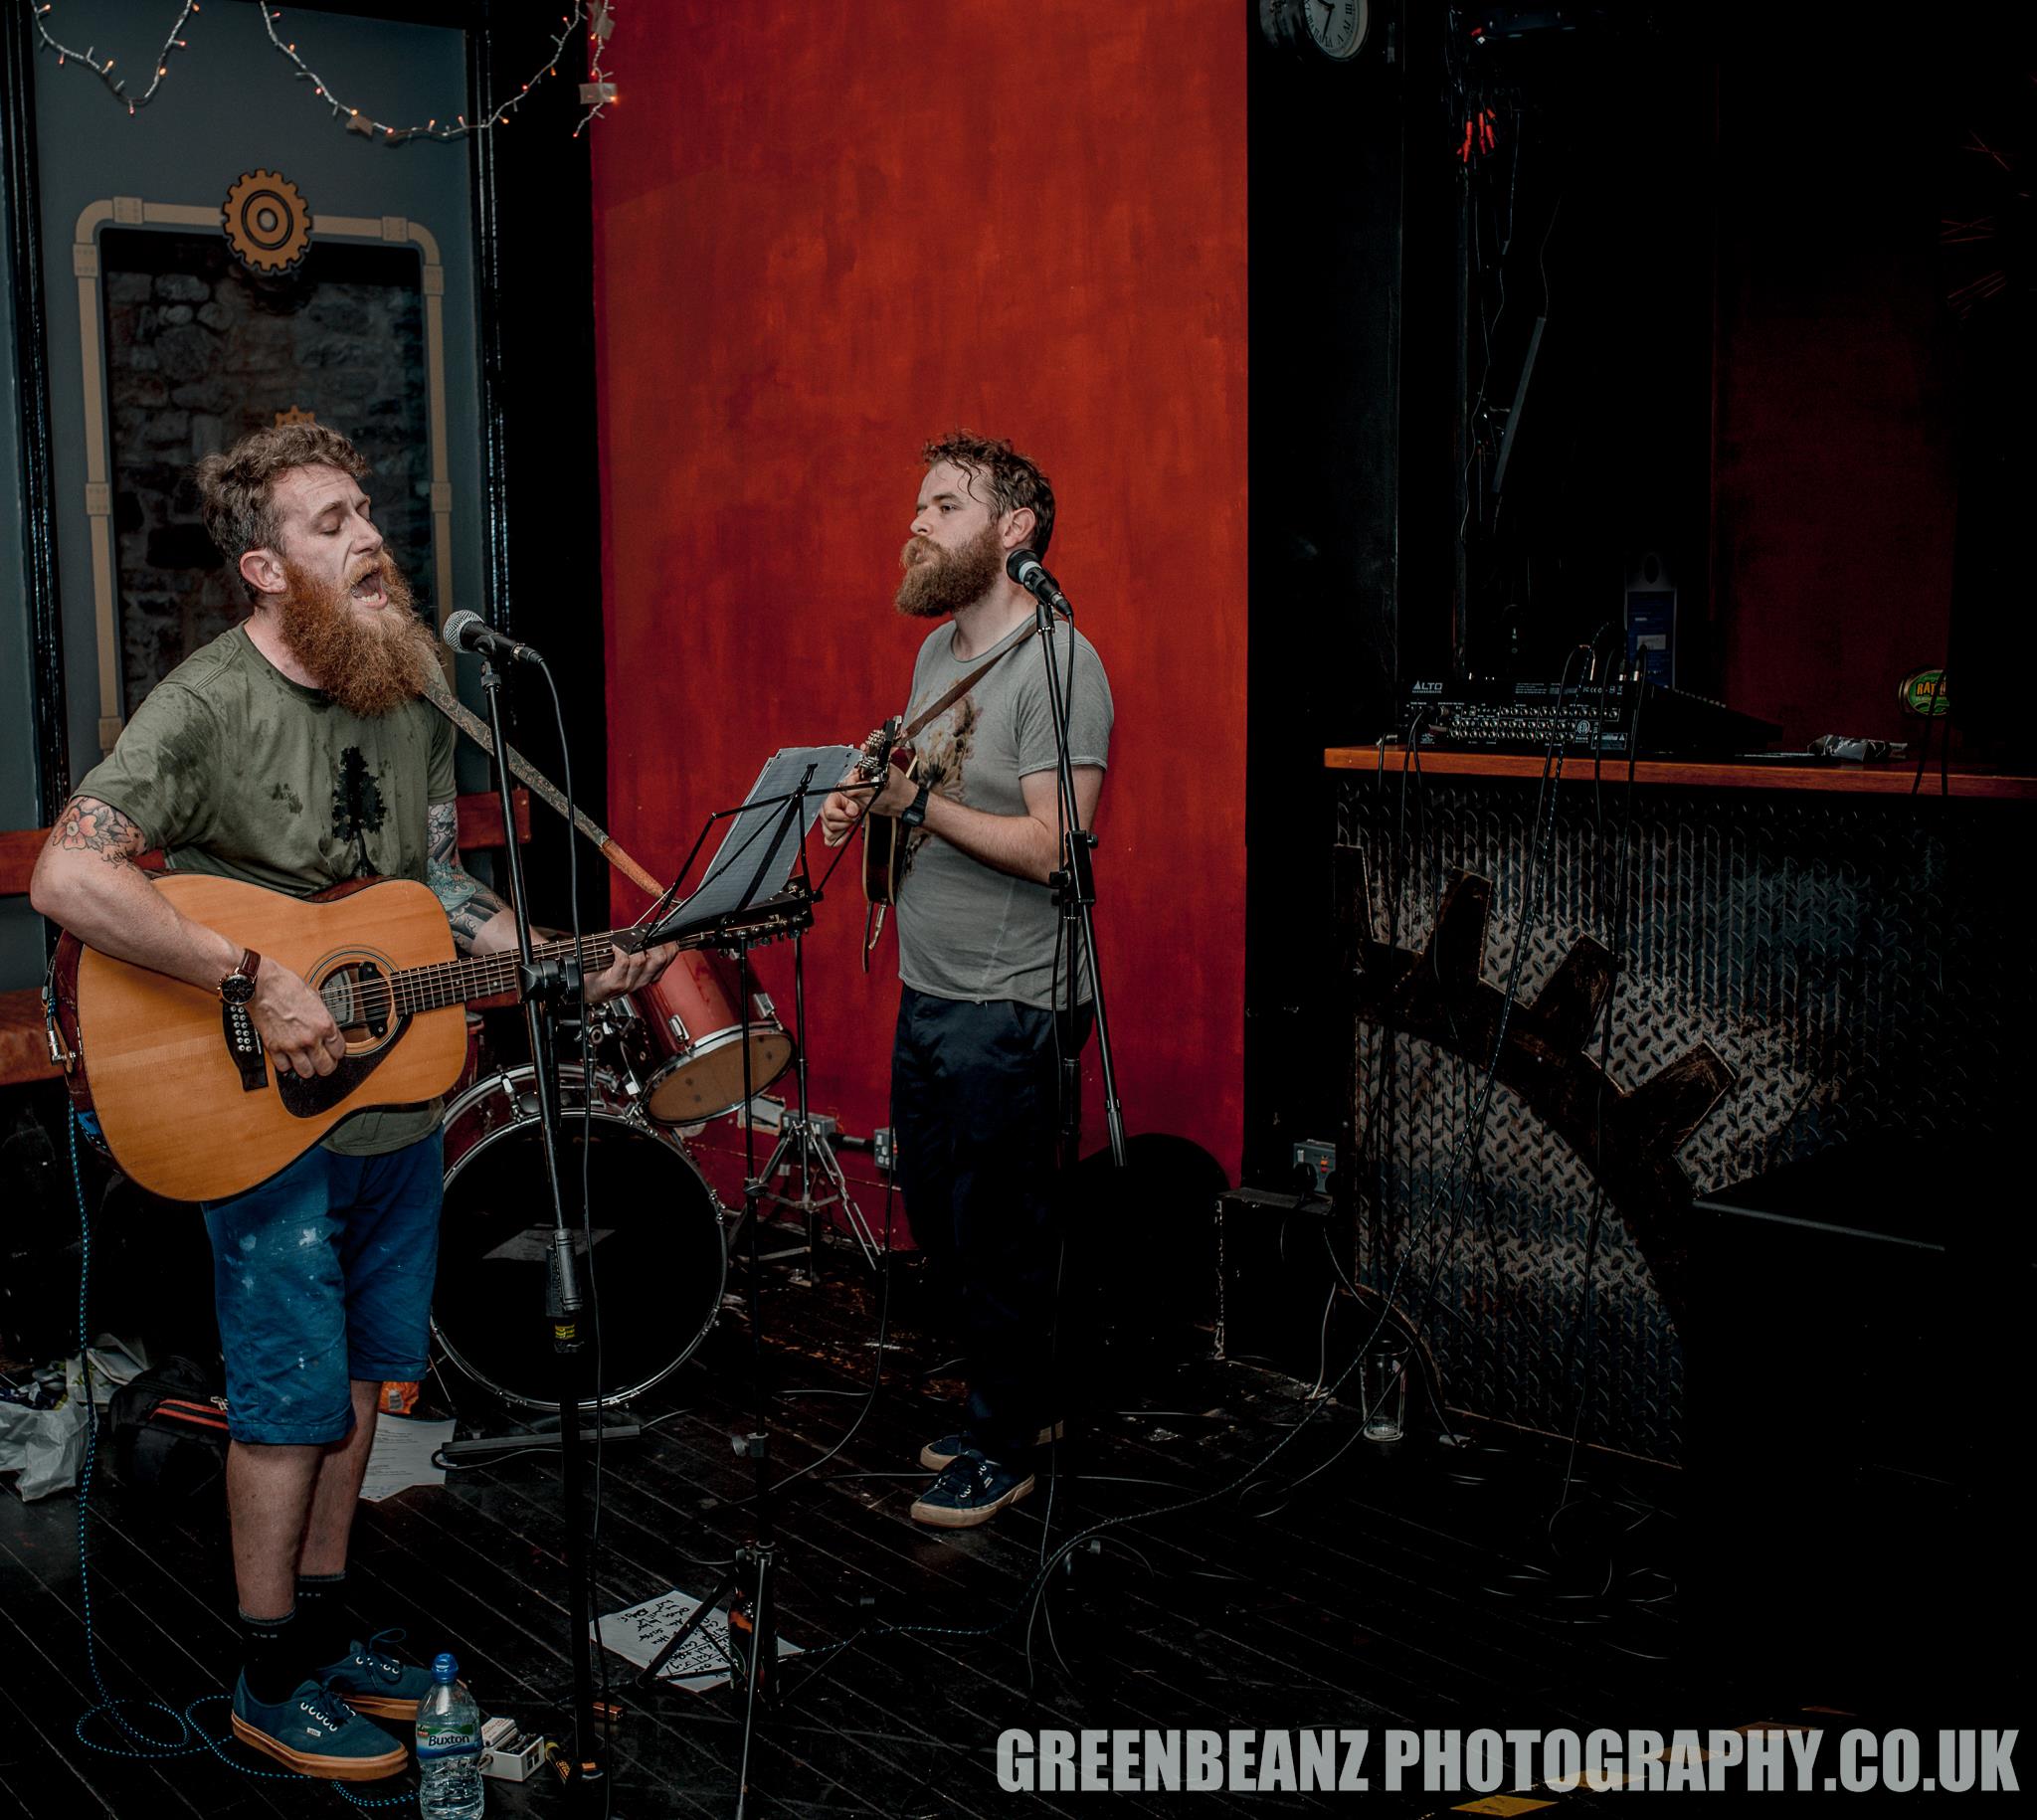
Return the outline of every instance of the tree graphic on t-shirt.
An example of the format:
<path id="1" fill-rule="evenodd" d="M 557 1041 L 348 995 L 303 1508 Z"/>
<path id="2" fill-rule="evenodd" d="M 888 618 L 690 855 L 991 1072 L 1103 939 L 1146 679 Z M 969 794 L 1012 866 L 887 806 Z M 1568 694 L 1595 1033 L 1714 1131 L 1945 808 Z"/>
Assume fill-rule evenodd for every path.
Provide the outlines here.
<path id="1" fill-rule="evenodd" d="M 380 830 L 386 818 L 386 810 L 375 774 L 371 773 L 359 748 L 350 746 L 341 753 L 332 794 L 332 824 L 334 839 L 343 846 L 352 845 L 357 848 L 356 873 L 371 871 L 366 846 L 366 834 Z"/>

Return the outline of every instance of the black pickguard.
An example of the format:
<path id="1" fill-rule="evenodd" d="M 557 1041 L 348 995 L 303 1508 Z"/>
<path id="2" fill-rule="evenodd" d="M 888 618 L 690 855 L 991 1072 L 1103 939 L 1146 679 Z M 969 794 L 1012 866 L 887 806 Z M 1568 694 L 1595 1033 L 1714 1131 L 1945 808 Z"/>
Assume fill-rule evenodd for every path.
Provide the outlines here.
<path id="1" fill-rule="evenodd" d="M 403 1013 L 389 1039 L 370 1053 L 342 1058 L 331 1074 L 304 1079 L 291 1071 L 278 1071 L 278 1090 L 286 1111 L 296 1118 L 318 1117 L 352 1093 L 396 1047 L 410 1024 L 412 1013 Z"/>

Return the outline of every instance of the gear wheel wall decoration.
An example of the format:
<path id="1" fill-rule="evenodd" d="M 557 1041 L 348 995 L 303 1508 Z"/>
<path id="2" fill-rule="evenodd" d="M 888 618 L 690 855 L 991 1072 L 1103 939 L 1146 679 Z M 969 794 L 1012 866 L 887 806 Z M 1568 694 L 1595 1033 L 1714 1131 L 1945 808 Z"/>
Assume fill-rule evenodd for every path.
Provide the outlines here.
<path id="1" fill-rule="evenodd" d="M 258 170 L 242 174 L 231 187 L 222 208 L 224 233 L 236 257 L 253 271 L 273 275 L 292 270 L 302 261 L 310 242 L 311 216 L 307 202 L 292 181 L 276 172 Z"/>
<path id="2" fill-rule="evenodd" d="M 282 427 L 292 425 L 307 425 L 316 423 L 315 413 L 300 408 L 293 407 L 274 413 L 274 427 Z"/>
<path id="3" fill-rule="evenodd" d="M 1738 1080 L 1711 1044 L 1701 1041 L 1630 1092 L 1609 1081 L 1588 1054 L 1614 981 L 1614 957 L 1591 937 L 1579 937 L 1534 1001 L 1512 1005 L 1482 975 L 1492 895 L 1492 881 L 1469 873 L 1455 873 L 1444 888 L 1427 944 L 1418 954 L 1374 941 L 1362 865 L 1357 901 L 1361 936 L 1355 1011 L 1363 1019 L 1410 1034 L 1485 1070 L 1506 1015 L 1496 1078 L 1527 1103 L 1596 1177 L 1648 1266 L 1669 1317 L 1682 1329 L 1688 1310 L 1688 1263 L 1681 1217 L 1693 1190 L 1674 1155 Z"/>

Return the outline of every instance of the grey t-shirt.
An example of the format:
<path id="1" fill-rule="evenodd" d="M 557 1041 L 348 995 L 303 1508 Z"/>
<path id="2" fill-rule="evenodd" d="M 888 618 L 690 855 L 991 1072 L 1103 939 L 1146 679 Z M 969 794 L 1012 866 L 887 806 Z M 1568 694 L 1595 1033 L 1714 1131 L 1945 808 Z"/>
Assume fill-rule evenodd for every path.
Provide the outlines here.
<path id="1" fill-rule="evenodd" d="M 167 867 L 228 877 L 302 897 L 364 873 L 425 881 L 427 866 L 427 809 L 455 798 L 454 734 L 450 720 L 426 701 L 414 700 L 377 719 L 358 718 L 323 693 L 288 680 L 256 648 L 243 624 L 207 644 L 162 678 L 140 703 L 111 752 L 76 789 L 119 809 L 165 856 Z M 327 1149 L 354 1156 L 383 1154 L 431 1133 L 442 1115 L 439 1101 L 359 1112 L 345 1120 L 325 1139 Z"/>
<path id="2" fill-rule="evenodd" d="M 995 870 L 922 828 L 909 836 L 896 912 L 901 982 L 919 992 L 965 1001 L 1011 1001 L 1045 1009 L 1056 1003 L 1055 952 L 1060 918 L 1049 887 Z M 966 696 L 919 733 L 913 742 L 935 791 L 974 810 L 1006 817 L 1026 813 L 1020 779 L 1055 770 L 1056 754 L 1041 648 L 1025 624 L 995 645 L 963 661 L 953 654 L 953 626 L 943 623 L 923 642 L 914 670 L 907 721 L 999 651 L 1010 653 Z M 1054 650 L 1063 692 L 1073 687 L 1068 722 L 1073 766 L 1106 766 L 1114 711 L 1105 669 L 1089 640 L 1057 621 Z M 1091 997 L 1086 968 L 1077 971 L 1079 1000 Z"/>

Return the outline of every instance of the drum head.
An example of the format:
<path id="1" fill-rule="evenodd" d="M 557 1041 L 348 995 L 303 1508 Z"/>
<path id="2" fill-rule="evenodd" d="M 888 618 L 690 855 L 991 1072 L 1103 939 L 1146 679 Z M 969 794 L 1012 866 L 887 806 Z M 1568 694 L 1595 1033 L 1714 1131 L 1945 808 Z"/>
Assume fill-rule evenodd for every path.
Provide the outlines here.
<path id="1" fill-rule="evenodd" d="M 704 1339 L 719 1311 L 727 1264 L 718 1202 L 677 1141 L 600 1108 L 589 1123 L 580 1117 L 578 1070 L 562 1070 L 565 1105 L 560 1159 L 570 1220 L 578 1213 L 583 1161 L 587 1162 L 593 1244 L 576 1228 L 574 1250 L 581 1269 L 583 1351 L 565 1361 L 575 1402 L 589 1409 L 641 1393 L 676 1369 Z M 529 1070 L 482 1082 L 454 1107 L 448 1122 L 448 1154 L 456 1157 L 446 1180 L 433 1327 L 452 1365 L 513 1404 L 556 1408 L 559 1396 L 547 1304 L 552 1217 L 539 1124 L 529 1109 Z M 517 1115 L 472 1141 L 470 1132 L 506 1106 Z M 593 1305 L 598 1295 L 599 1347 Z"/>
<path id="2" fill-rule="evenodd" d="M 699 1124 L 742 1106 L 745 1068 L 739 1026 L 703 1042 L 653 1073 L 645 1087 L 643 1105 L 648 1116 L 662 1125 Z M 750 1082 L 753 1096 L 776 1082 L 792 1062 L 794 1047 L 792 1038 L 777 1026 L 758 1024 L 750 1032 Z"/>

